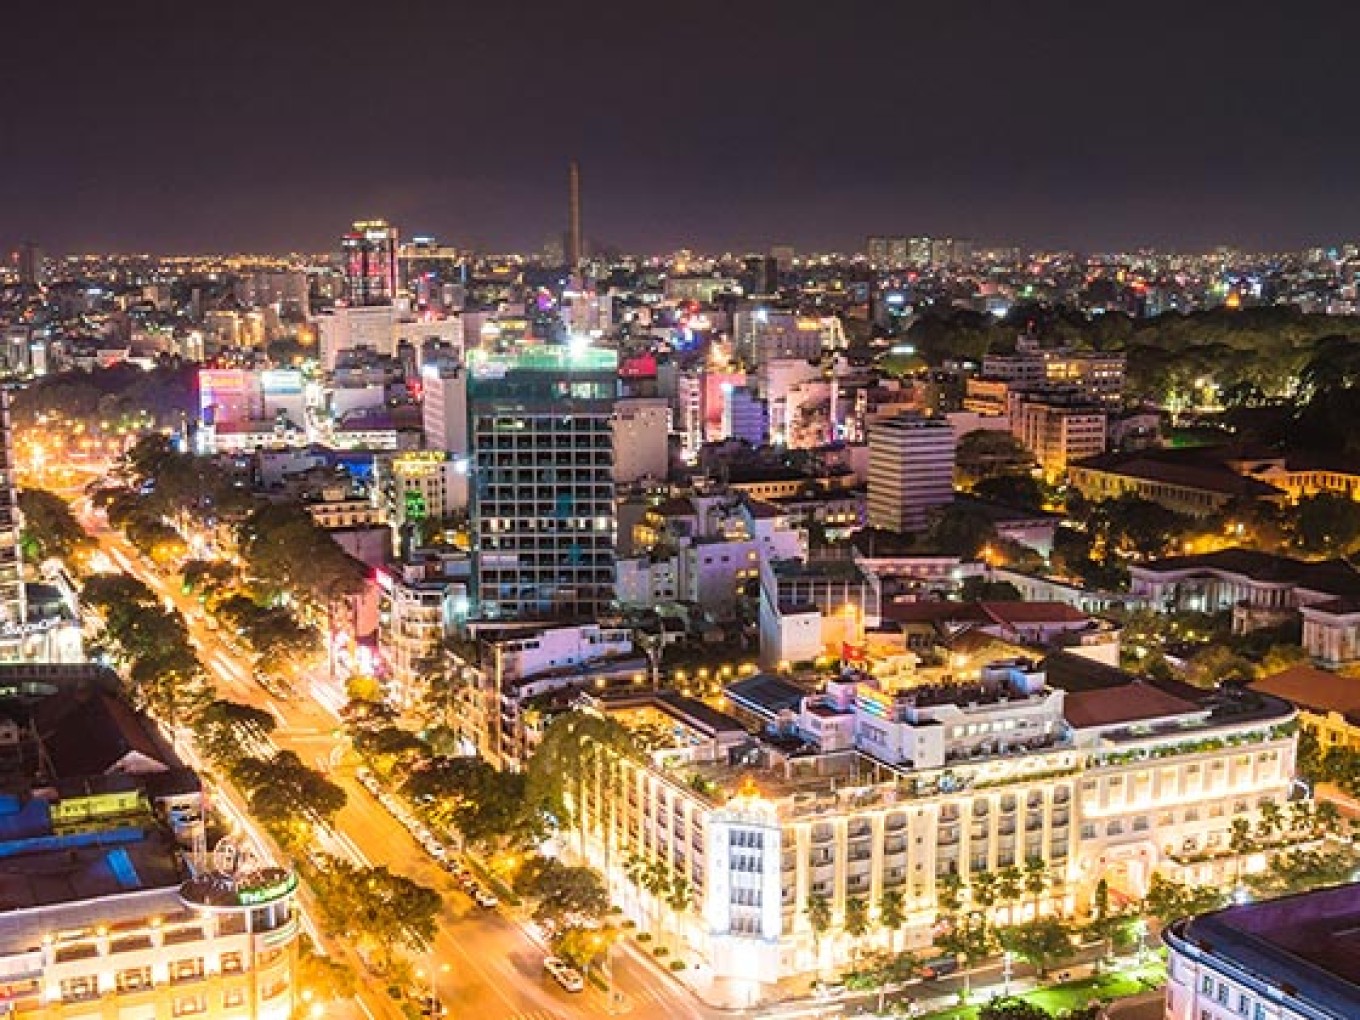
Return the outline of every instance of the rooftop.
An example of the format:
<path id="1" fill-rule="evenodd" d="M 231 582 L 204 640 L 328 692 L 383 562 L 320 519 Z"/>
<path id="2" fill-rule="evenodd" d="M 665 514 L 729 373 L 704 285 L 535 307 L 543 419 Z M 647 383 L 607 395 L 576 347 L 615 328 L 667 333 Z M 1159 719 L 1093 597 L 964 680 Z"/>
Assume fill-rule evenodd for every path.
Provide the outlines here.
<path id="1" fill-rule="evenodd" d="M 1170 557 L 1135 566 L 1133 571 L 1153 574 L 1200 570 L 1213 570 L 1242 575 L 1261 583 L 1291 584 L 1338 597 L 1360 598 L 1360 572 L 1343 559 L 1308 561 L 1242 548 L 1231 548 L 1208 553 Z"/>
<path id="2" fill-rule="evenodd" d="M 1360 678 L 1348 677 L 1306 664 L 1300 664 L 1255 682 L 1252 688 L 1289 701 L 1302 708 L 1320 712 L 1334 711 L 1343 715 L 1360 717 Z"/>
<path id="3" fill-rule="evenodd" d="M 1109 453 L 1083 459 L 1073 464 L 1076 468 L 1094 470 L 1236 497 L 1255 498 L 1269 498 L 1284 496 L 1281 490 L 1260 480 L 1239 474 L 1221 462 L 1207 459 L 1196 451 L 1166 450 L 1150 450 L 1131 453 Z"/>
<path id="4" fill-rule="evenodd" d="M 1350 884 L 1263 902 L 1237 906 L 1179 922 L 1171 931 L 1173 944 L 1183 939 L 1201 952 L 1239 967 L 1254 979 L 1323 1010 L 1323 1015 L 1344 1018 L 1360 1017 L 1360 885 Z"/>

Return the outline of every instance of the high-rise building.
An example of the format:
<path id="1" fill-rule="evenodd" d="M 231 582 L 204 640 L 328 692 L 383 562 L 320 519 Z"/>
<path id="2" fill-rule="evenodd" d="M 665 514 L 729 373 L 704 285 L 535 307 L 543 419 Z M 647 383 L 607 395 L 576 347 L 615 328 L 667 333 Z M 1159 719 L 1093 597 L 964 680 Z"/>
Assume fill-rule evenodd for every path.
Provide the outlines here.
<path id="1" fill-rule="evenodd" d="M 425 364 L 422 369 L 422 424 L 426 449 L 446 452 L 457 463 L 461 461 L 466 471 L 468 453 L 467 370 L 460 364 L 441 361 L 434 364 Z"/>
<path id="2" fill-rule="evenodd" d="M 921 531 L 926 527 L 929 511 L 953 502 L 953 481 L 956 440 L 947 420 L 906 413 L 872 423 L 869 429 L 869 469 L 867 505 L 870 526 L 897 532 Z"/>
<path id="3" fill-rule="evenodd" d="M 360 306 L 390 304 L 398 292 L 400 285 L 398 261 L 398 230 L 383 220 L 355 221 L 352 231 L 342 238 L 342 249 L 346 296 L 349 304 Z"/>
<path id="4" fill-rule="evenodd" d="M 522 350 L 518 355 L 469 351 L 468 407 L 473 479 L 471 509 L 476 597 L 480 615 L 490 618 L 596 619 L 612 602 L 615 531 L 612 418 L 617 388 L 617 353 L 574 344 Z"/>
<path id="5" fill-rule="evenodd" d="M 28 286 L 37 286 L 43 282 L 44 270 L 43 254 L 42 250 L 35 242 L 26 241 L 21 243 L 13 255 L 14 268 L 17 274 L 19 283 Z"/>
<path id="6" fill-rule="evenodd" d="M 21 549 L 19 540 L 21 523 L 15 481 L 15 468 L 10 389 L 0 389 L 0 626 L 20 626 L 25 622 L 26 614 Z"/>
<path id="7" fill-rule="evenodd" d="M 456 248 L 439 243 L 434 237 L 416 236 L 398 247 L 398 268 L 400 277 L 417 307 L 456 311 L 462 308 L 468 269 Z"/>

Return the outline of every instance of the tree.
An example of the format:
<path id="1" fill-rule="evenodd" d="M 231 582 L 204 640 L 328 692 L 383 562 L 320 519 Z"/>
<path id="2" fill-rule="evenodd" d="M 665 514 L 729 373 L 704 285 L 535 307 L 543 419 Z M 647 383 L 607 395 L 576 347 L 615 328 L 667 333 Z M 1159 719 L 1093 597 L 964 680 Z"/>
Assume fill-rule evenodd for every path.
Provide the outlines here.
<path id="1" fill-rule="evenodd" d="M 1202 688 L 1216 688 L 1225 683 L 1246 683 L 1255 678 L 1256 669 L 1250 661 L 1221 645 L 1213 644 L 1198 650 L 1186 662 L 1185 681 Z"/>
<path id="2" fill-rule="evenodd" d="M 1034 918 L 1038 918 L 1040 911 L 1040 902 L 1050 883 L 1050 878 L 1047 864 L 1042 857 L 1034 856 L 1025 859 L 1023 885 L 1026 893 L 1033 898 L 1034 912 Z"/>
<path id="3" fill-rule="evenodd" d="M 550 921 L 559 926 L 567 918 L 597 920 L 608 911 L 609 900 L 602 876 L 592 868 L 566 865 L 555 859 L 536 858 L 533 865 L 526 865 L 516 877 L 515 886 L 516 891 L 537 901 L 532 915 L 539 921 Z"/>
<path id="4" fill-rule="evenodd" d="M 260 744 L 277 726 L 276 718 L 268 711 L 240 703 L 220 699 L 208 702 L 192 721 L 199 750 L 216 765 L 230 769 L 247 754 L 245 747 Z"/>
<path id="5" fill-rule="evenodd" d="M 24 488 L 18 492 L 18 502 L 23 524 L 22 536 L 26 556 L 34 561 L 54 557 L 65 560 L 74 566 L 92 551 L 95 545 L 74 516 L 65 500 L 48 490 Z"/>
<path id="6" fill-rule="evenodd" d="M 1015 585 L 1008 581 L 994 581 L 981 576 L 972 576 L 965 579 L 960 591 L 960 599 L 965 602 L 978 601 L 1023 601 L 1023 595 Z"/>
<path id="7" fill-rule="evenodd" d="M 1072 935 L 1070 929 L 1061 919 L 1054 917 L 1044 917 L 1019 925 L 1003 929 L 999 933 L 1000 944 L 1019 958 L 1035 966 L 1041 978 L 1045 976 L 1052 965 L 1068 958 L 1072 952 Z"/>
<path id="8" fill-rule="evenodd" d="M 956 448 L 955 463 L 956 470 L 961 477 L 975 482 L 1000 476 L 1005 477 L 1023 476 L 1034 467 L 1034 458 L 1025 446 L 1008 431 L 984 429 L 967 433 L 960 438 Z"/>
<path id="9" fill-rule="evenodd" d="M 996 538 L 996 529 L 989 515 L 978 507 L 961 503 L 943 507 L 933 512 L 926 538 L 930 546 L 939 552 L 969 559 L 976 558 L 984 547 Z"/>
<path id="10" fill-rule="evenodd" d="M 870 929 L 871 921 L 868 903 L 862 897 L 850 897 L 845 901 L 843 928 L 852 941 L 853 958 L 857 961 L 860 953 L 860 942 Z"/>
<path id="11" fill-rule="evenodd" d="M 327 823 L 344 807 L 347 798 L 344 790 L 304 764 L 295 752 L 283 749 L 267 759 L 246 758 L 237 763 L 233 775 L 247 791 L 252 814 L 278 834 L 287 837 L 296 835 L 296 824 L 315 821 Z"/>
<path id="12" fill-rule="evenodd" d="M 1040 1006 L 1023 999 L 1011 997 L 1000 997 L 986 1002 L 979 1007 L 977 1016 L 979 1020 L 1053 1020 L 1052 1014 Z"/>
<path id="13" fill-rule="evenodd" d="M 951 871 L 939 877 L 935 884 L 937 904 L 942 912 L 952 913 L 960 909 L 962 904 L 962 892 L 963 884 L 962 877 L 956 872 Z"/>
<path id="14" fill-rule="evenodd" d="M 1236 864 L 1237 882 L 1241 881 L 1245 864 L 1245 858 L 1256 850 L 1256 842 L 1253 837 L 1251 823 L 1245 818 L 1234 818 L 1230 825 L 1230 834 L 1229 847 L 1236 858 Z"/>
<path id="15" fill-rule="evenodd" d="M 1223 906 L 1227 899 L 1226 891 L 1211 887 L 1194 887 L 1166 878 L 1159 873 L 1154 873 L 1141 906 L 1141 913 L 1157 921 L 1163 927 L 1184 917 L 1210 912 Z"/>
<path id="16" fill-rule="evenodd" d="M 1043 511 L 1045 504 L 1045 495 L 1044 486 L 1030 474 L 1002 474 L 982 479 L 973 486 L 973 494 L 981 498 L 1010 507 L 1035 511 Z"/>
<path id="17" fill-rule="evenodd" d="M 883 929 L 889 933 L 889 945 L 896 932 L 902 928 L 906 920 L 905 898 L 903 893 L 897 889 L 887 889 L 882 894 L 879 904 L 879 922 Z"/>
<path id="18" fill-rule="evenodd" d="M 998 901 L 1007 907 L 1007 923 L 1014 923 L 1014 907 L 1022 891 L 1024 876 L 1020 869 L 1013 864 L 1003 869 L 998 875 L 996 891 Z"/>
<path id="19" fill-rule="evenodd" d="M 1267 650 L 1261 662 L 1260 672 L 1261 676 L 1270 676 L 1283 671 L 1293 666 L 1310 662 L 1310 657 L 1306 651 L 1301 645 L 1280 643 L 1271 645 Z"/>
<path id="20" fill-rule="evenodd" d="M 385 867 L 360 868 L 343 861 L 332 861 L 325 869 L 318 869 L 312 880 L 319 903 L 331 927 L 371 948 L 375 953 L 383 970 L 391 965 L 393 949 L 403 947 L 412 951 L 422 951 L 434 936 L 438 916 L 443 906 L 442 899 L 436 891 L 390 871 Z"/>
<path id="21" fill-rule="evenodd" d="M 321 955 L 315 951 L 309 939 L 304 936 L 304 944 L 299 952 L 296 965 L 295 982 L 298 987 L 310 991 L 315 1001 L 324 1002 L 350 998 L 355 994 L 357 983 L 354 970 L 331 957 Z"/>
<path id="22" fill-rule="evenodd" d="M 808 897 L 804 907 L 804 911 L 813 934 L 814 948 L 820 964 L 822 940 L 831 927 L 832 915 L 830 900 L 824 895 L 819 893 L 812 893 Z"/>
<path id="23" fill-rule="evenodd" d="M 935 944 L 940 950 L 961 959 L 965 968 L 963 999 L 967 999 L 970 987 L 970 979 L 966 969 L 988 957 L 996 939 L 985 914 L 981 911 L 972 911 L 941 919 L 941 928 L 935 938 Z"/>
<path id="24" fill-rule="evenodd" d="M 1360 503 L 1346 496 L 1334 493 L 1319 493 L 1299 500 L 1293 511 L 1293 533 L 1296 544 L 1306 552 L 1334 555 L 1343 555 L 1353 549 L 1360 540 Z"/>
<path id="25" fill-rule="evenodd" d="M 999 879 L 997 875 L 985 870 L 973 872 L 970 878 L 969 885 L 972 900 L 981 910 L 988 911 L 997 901 Z"/>

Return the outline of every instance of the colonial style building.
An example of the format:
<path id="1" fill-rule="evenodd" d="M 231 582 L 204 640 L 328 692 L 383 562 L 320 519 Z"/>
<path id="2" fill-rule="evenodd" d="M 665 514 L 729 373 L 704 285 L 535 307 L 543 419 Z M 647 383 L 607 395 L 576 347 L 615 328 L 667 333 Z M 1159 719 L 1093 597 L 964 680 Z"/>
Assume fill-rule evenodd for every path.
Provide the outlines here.
<path id="1" fill-rule="evenodd" d="M 1032 874 L 1031 890 L 995 907 L 999 921 L 1019 921 L 1048 910 L 1084 908 L 1101 877 L 1126 896 L 1141 896 L 1154 872 L 1197 883 L 1227 880 L 1242 865 L 1229 850 L 1230 822 L 1286 799 L 1294 771 L 1294 711 L 1287 704 L 1260 694 L 1229 696 L 1142 681 L 1077 656 L 1060 653 L 1043 666 L 1025 659 L 995 663 L 969 684 L 898 686 L 891 680 L 851 672 L 815 695 L 768 676 L 733 684 L 725 703 L 747 723 L 672 695 L 588 699 L 589 707 L 649 736 L 643 760 L 616 758 L 576 790 L 576 850 L 606 873 L 615 896 L 641 925 L 662 922 L 715 975 L 766 983 L 849 961 L 856 947 L 843 928 L 848 902 L 860 899 L 877 919 L 886 893 L 901 894 L 907 918 L 900 930 L 873 935 L 880 943 L 921 950 L 930 945 L 939 914 L 950 912 L 944 889 L 960 884 L 965 908 L 976 874 Z M 656 864 L 685 895 L 661 898 L 632 884 L 628 861 Z M 807 909 L 812 900 L 824 900 L 832 916 L 829 930 L 814 931 Z"/>
<path id="2" fill-rule="evenodd" d="M 1178 922 L 1164 933 L 1169 955 L 1164 1016 L 1169 1020 L 1353 1020 L 1360 1012 L 1360 885 L 1349 884 L 1269 901 L 1238 906 Z"/>

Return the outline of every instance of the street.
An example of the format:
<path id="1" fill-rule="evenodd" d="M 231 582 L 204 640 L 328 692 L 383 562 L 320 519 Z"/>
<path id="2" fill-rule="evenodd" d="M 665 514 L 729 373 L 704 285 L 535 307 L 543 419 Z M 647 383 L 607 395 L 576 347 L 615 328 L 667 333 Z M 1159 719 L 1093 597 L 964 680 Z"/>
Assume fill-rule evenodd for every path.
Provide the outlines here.
<path id="1" fill-rule="evenodd" d="M 269 711 L 280 723 L 271 738 L 277 747 L 293 751 L 308 765 L 324 770 L 345 789 L 349 802 L 336 818 L 334 846 L 324 848 L 348 857 L 356 864 L 379 864 L 440 891 L 446 907 L 429 959 L 417 966 L 432 969 L 438 991 L 453 1017 L 500 1018 L 504 1020 L 531 1020 L 610 1015 L 607 996 L 592 985 L 577 995 L 562 990 L 542 969 L 543 952 L 518 923 L 502 911 L 486 911 L 476 906 L 417 844 L 408 831 L 354 780 L 354 763 L 346 760 L 337 717 L 302 690 L 288 700 L 271 695 L 258 685 L 219 632 L 208 629 L 199 602 L 149 568 L 130 544 L 81 496 L 72 507 L 113 564 L 141 580 L 183 615 L 191 638 L 222 696 Z M 614 952 L 614 975 L 627 1015 L 642 1018 L 702 1018 L 718 1014 L 701 1006 L 679 983 L 620 948 Z M 395 1004 L 372 975 L 362 975 L 358 1000 L 368 1016 L 398 1016 Z"/>

